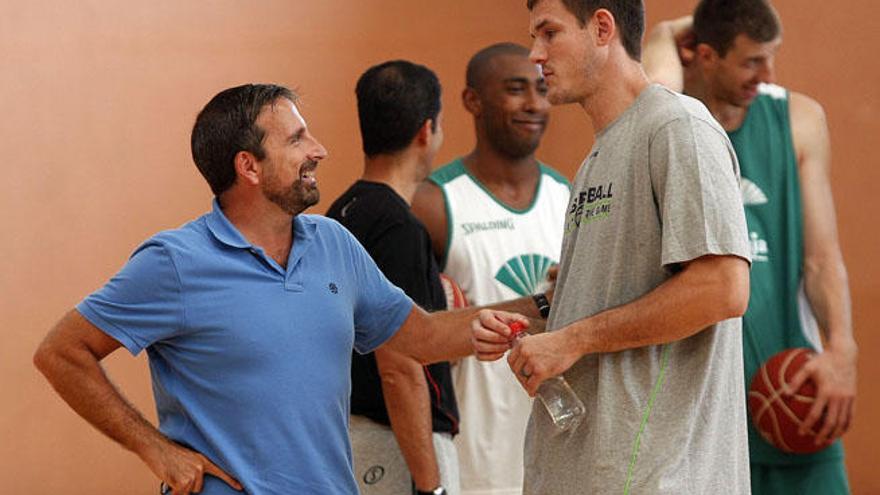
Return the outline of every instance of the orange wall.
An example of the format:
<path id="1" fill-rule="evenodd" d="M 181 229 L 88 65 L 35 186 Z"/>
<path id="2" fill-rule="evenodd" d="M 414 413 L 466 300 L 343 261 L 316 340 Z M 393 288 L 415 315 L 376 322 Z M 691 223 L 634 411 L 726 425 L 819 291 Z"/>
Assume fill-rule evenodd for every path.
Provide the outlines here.
<path id="1" fill-rule="evenodd" d="M 4 234 L 0 247 L 0 466 L 1 492 L 29 494 L 155 493 L 155 480 L 138 459 L 95 432 L 60 401 L 29 363 L 34 348 L 54 321 L 116 271 L 139 242 L 157 230 L 175 227 L 209 208 L 210 194 L 188 156 L 189 130 L 196 112 L 217 90 L 250 81 L 277 82 L 299 88 L 304 98 L 302 108 L 312 130 L 331 152 L 318 171 L 324 199 L 315 211 L 320 212 L 359 174 L 361 166 L 353 90 L 355 78 L 370 65 L 391 58 L 408 58 L 435 68 L 445 87 L 446 144 L 438 159 L 442 162 L 468 150 L 473 144 L 471 124 L 459 105 L 465 60 L 477 49 L 496 40 L 528 41 L 524 0 L 416 1 L 380 0 L 301 2 L 220 0 L 208 3 L 165 0 L 138 3 L 105 1 L 40 2 L 5 2 L 0 10 L 0 140 L 8 177 L 0 185 L 0 218 Z M 880 493 L 874 473 L 873 444 L 880 436 L 868 419 L 880 417 L 880 394 L 870 388 L 880 366 L 871 354 L 879 339 L 871 323 L 880 319 L 880 271 L 874 256 L 878 243 L 876 186 L 880 177 L 869 152 L 880 133 L 878 122 L 878 71 L 873 48 L 880 40 L 874 28 L 877 11 L 874 0 L 854 0 L 844 9 L 819 0 L 777 0 L 786 27 L 786 40 L 779 64 L 781 82 L 822 100 L 829 114 L 834 146 L 834 183 L 843 247 L 850 269 L 857 333 L 862 349 L 859 420 L 846 442 L 855 493 Z M 571 176 L 592 142 L 590 126 L 579 108 L 554 108 L 552 123 L 538 156 Z M 153 420 L 154 416 L 145 358 L 133 359 L 122 351 L 108 358 L 107 369 L 118 385 Z M 648 0 L 649 22 L 688 11 L 692 2 Z"/>

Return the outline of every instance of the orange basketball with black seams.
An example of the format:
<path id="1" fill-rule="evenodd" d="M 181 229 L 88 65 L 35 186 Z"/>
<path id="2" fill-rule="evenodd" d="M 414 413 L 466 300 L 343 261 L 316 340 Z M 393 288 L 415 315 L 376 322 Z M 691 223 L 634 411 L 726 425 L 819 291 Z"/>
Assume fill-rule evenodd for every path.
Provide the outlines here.
<path id="1" fill-rule="evenodd" d="M 791 383 L 797 372 L 816 354 L 809 348 L 793 348 L 781 352 L 773 356 L 757 371 L 751 383 L 748 395 L 748 404 L 751 417 L 756 428 L 765 440 L 784 452 L 806 454 L 821 450 L 829 446 L 831 442 L 815 445 L 815 437 L 822 425 L 822 419 L 816 422 L 811 429 L 802 435 L 797 432 L 815 402 L 816 388 L 812 380 L 807 380 L 791 397 L 783 394 L 786 385 Z"/>

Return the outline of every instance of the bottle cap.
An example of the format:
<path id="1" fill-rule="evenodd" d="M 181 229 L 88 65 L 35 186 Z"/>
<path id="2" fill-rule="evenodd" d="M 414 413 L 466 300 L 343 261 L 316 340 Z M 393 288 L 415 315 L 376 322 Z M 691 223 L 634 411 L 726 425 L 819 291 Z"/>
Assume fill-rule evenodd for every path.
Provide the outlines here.
<path id="1" fill-rule="evenodd" d="M 513 339 L 518 337 L 525 332 L 525 325 L 520 321 L 515 321 L 509 324 L 511 332 L 510 338 Z"/>

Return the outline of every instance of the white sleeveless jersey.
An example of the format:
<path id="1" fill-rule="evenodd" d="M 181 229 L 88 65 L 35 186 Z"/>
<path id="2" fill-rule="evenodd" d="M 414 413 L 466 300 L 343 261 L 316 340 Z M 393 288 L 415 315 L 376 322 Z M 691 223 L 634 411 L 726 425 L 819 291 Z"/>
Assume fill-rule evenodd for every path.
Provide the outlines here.
<path id="1" fill-rule="evenodd" d="M 565 216 L 570 194 L 569 182 L 552 168 L 540 165 L 541 175 L 532 204 L 526 210 L 515 210 L 502 204 L 466 170 L 459 158 L 434 172 L 429 179 L 443 190 L 448 222 L 446 257 L 442 270 L 460 285 L 470 305 L 483 305 L 541 292 L 547 288 L 546 271 L 559 261 Z M 455 438 L 459 454 L 462 495 L 520 495 L 522 491 L 524 435 L 531 409 L 531 400 L 514 377 L 505 359 L 487 363 L 469 357 L 457 362 L 452 371 L 461 420 L 459 435 Z"/>

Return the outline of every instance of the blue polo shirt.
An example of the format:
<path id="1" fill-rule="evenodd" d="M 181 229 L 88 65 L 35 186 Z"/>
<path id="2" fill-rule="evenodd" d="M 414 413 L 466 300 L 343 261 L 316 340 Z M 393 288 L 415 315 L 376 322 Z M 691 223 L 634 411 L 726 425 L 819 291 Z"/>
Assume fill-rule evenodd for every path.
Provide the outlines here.
<path id="1" fill-rule="evenodd" d="M 313 215 L 296 215 L 294 222 L 294 241 L 286 270 L 246 239 L 227 219 L 215 200 L 213 211 L 176 230 L 161 232 L 141 245 L 117 275 L 76 307 L 84 317 L 135 354 L 147 349 L 161 432 L 172 439 L 199 451 L 240 481 L 248 494 L 356 494 L 348 433 L 351 350 L 371 352 L 394 334 L 414 306 L 409 298 L 387 280 L 355 238 L 333 220 Z M 238 494 L 216 478 L 207 477 L 203 495 Z"/>

